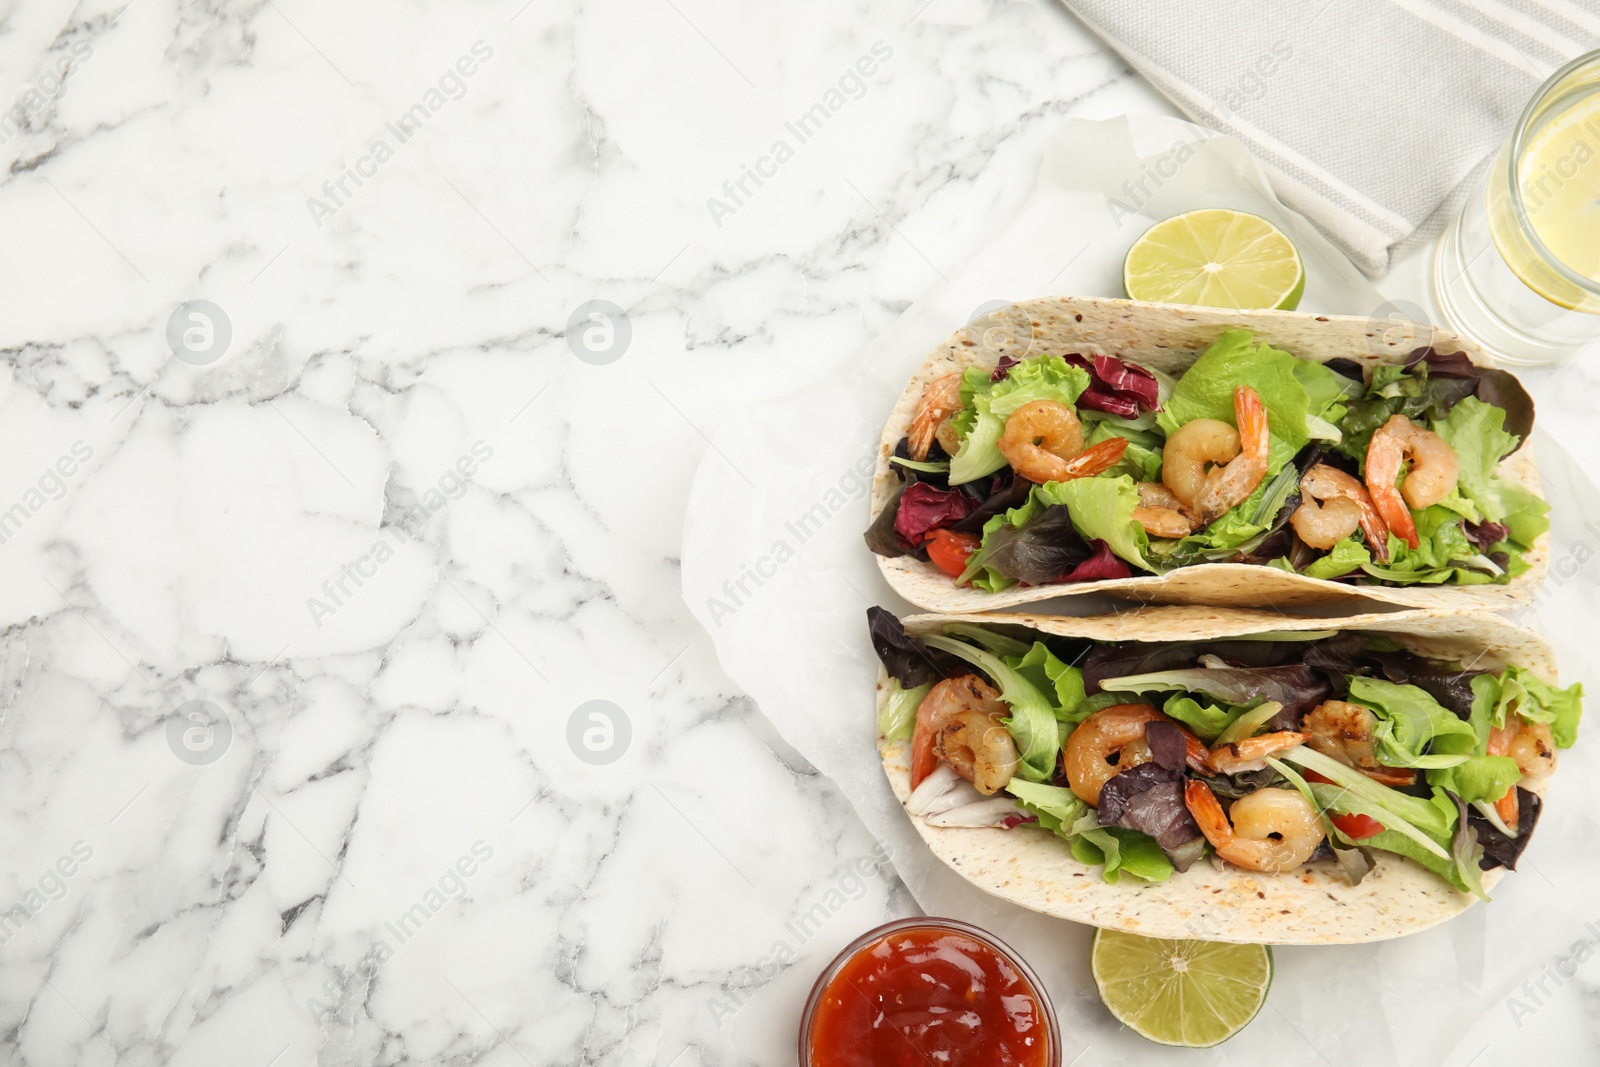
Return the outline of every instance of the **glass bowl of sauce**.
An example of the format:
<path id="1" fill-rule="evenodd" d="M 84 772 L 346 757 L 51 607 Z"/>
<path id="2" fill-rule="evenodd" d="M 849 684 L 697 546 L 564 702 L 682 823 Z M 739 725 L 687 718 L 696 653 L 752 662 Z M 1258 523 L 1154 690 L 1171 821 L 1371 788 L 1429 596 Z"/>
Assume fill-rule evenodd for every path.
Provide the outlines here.
<path id="1" fill-rule="evenodd" d="M 999 939 L 969 924 L 944 918 L 918 917 L 895 921 L 870 931 L 847 946 L 819 976 L 807 1003 L 799 1031 L 799 1065 L 805 1067 L 1060 1067 L 1060 1041 L 1054 1011 L 1040 981 L 1025 961 Z"/>

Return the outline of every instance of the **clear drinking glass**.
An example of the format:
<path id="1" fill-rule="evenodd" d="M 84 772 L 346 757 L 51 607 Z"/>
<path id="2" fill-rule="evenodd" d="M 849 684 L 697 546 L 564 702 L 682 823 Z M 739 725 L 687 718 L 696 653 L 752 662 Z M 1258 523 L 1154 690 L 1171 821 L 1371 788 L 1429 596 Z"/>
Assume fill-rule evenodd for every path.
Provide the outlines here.
<path id="1" fill-rule="evenodd" d="M 1436 297 L 1447 322 L 1505 362 L 1526 365 L 1555 362 L 1600 337 L 1600 50 L 1583 55 L 1551 76 L 1532 99 L 1486 175 L 1440 243 L 1433 271 Z"/>

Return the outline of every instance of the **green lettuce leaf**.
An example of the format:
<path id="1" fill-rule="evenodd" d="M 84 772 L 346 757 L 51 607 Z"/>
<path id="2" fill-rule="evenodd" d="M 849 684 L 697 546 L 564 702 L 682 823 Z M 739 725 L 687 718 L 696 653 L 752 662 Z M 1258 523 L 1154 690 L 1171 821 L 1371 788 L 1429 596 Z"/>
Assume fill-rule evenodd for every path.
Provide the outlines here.
<path id="1" fill-rule="evenodd" d="M 1549 530 L 1550 524 L 1547 515 L 1550 507 L 1549 503 L 1521 485 L 1501 480 L 1497 491 L 1502 506 L 1505 510 L 1498 521 L 1506 525 L 1510 531 L 1508 548 L 1514 546 L 1523 549 L 1532 548 L 1538 537 Z"/>
<path id="2" fill-rule="evenodd" d="M 1458 795 L 1468 804 L 1480 801 L 1492 802 L 1500 799 L 1521 779 L 1521 773 L 1514 759 L 1504 756 L 1476 755 L 1453 767 L 1427 770 L 1427 780 L 1430 786 L 1438 787 Z"/>
<path id="3" fill-rule="evenodd" d="M 931 688 L 933 683 L 927 683 L 909 690 L 903 689 L 897 680 L 891 679 L 888 697 L 878 717 L 878 734 L 886 740 L 907 740 L 912 737 L 916 711 L 921 701 Z"/>
<path id="4" fill-rule="evenodd" d="M 1364 676 L 1353 676 L 1350 683 L 1349 699 L 1372 709 L 1379 719 L 1374 734 L 1379 761 L 1388 766 L 1418 768 L 1440 768 L 1461 764 L 1476 749 L 1478 742 L 1476 732 L 1471 725 L 1440 705 L 1432 695 L 1416 686 L 1402 685 Z"/>
<path id="5" fill-rule="evenodd" d="M 1480 584 L 1509 581 L 1509 576 L 1492 574 L 1462 564 L 1475 562 L 1481 555 L 1480 549 L 1467 538 L 1458 512 L 1442 505 L 1435 505 L 1414 513 L 1419 540 L 1419 546 L 1414 550 L 1392 532 L 1389 537 L 1390 562 L 1385 566 L 1370 562 L 1361 565 L 1361 569 L 1370 575 L 1401 584 L 1439 584 L 1450 581 L 1460 584 Z"/>
<path id="6" fill-rule="evenodd" d="M 1187 694 L 1179 692 L 1168 697 L 1161 709 L 1165 714 L 1189 726 L 1193 732 L 1203 740 L 1211 742 L 1247 709 L 1231 705 L 1202 704 Z"/>
<path id="7" fill-rule="evenodd" d="M 1053 400 L 1072 407 L 1090 382 L 1088 373 L 1067 363 L 1060 356 L 1045 355 L 1027 358 L 1011 368 L 1006 378 L 997 383 L 989 382 L 989 372 L 981 368 L 968 368 L 963 377 L 963 397 L 967 406 L 956 420 L 955 429 L 963 434 L 957 454 L 952 458 L 949 480 L 952 485 L 968 482 L 1001 469 L 1008 464 L 999 449 L 999 441 L 1007 418 L 1023 405 L 1036 400 Z"/>
<path id="8" fill-rule="evenodd" d="M 1332 579 L 1352 572 L 1371 562 L 1372 557 L 1365 545 L 1351 538 L 1344 538 L 1338 542 L 1323 556 L 1311 562 L 1303 572 L 1308 576 L 1320 579 Z"/>
<path id="9" fill-rule="evenodd" d="M 1306 746 L 1284 752 L 1281 760 L 1315 772 L 1328 779 L 1331 785 L 1318 783 L 1313 789 L 1327 789 L 1326 795 L 1318 793 L 1319 806 L 1338 811 L 1367 814 L 1392 827 L 1402 821 L 1436 845 L 1441 856 L 1446 853 L 1446 846 L 1440 842 L 1448 840 L 1457 815 L 1454 803 L 1437 790 L 1428 798 L 1413 796 L 1379 784 L 1352 768 Z"/>
<path id="10" fill-rule="evenodd" d="M 1068 788 L 1014 779 L 1005 787 L 1020 803 L 1024 809 L 1040 818 L 1041 826 L 1059 833 L 1064 827 L 1069 827 L 1086 812 L 1089 806 Z"/>
<path id="11" fill-rule="evenodd" d="M 1055 716 L 1060 721 L 1076 724 L 1084 717 L 1076 714 L 1085 697 L 1085 688 L 1081 669 L 1067 664 L 1054 655 L 1043 642 L 1036 642 L 1022 657 L 1007 657 L 1006 662 L 1042 692 L 1055 695 Z"/>
<path id="12" fill-rule="evenodd" d="M 1512 665 L 1498 677 L 1499 691 L 1491 717 L 1494 727 L 1505 727 L 1509 713 L 1515 713 L 1526 721 L 1549 724 L 1557 747 L 1570 747 L 1575 743 L 1582 712 L 1583 685 L 1577 682 L 1563 689 L 1544 681 L 1526 669 Z"/>
<path id="13" fill-rule="evenodd" d="M 1135 481 L 1159 481 L 1162 458 L 1163 437 L 1156 431 L 1130 428 L 1118 422 L 1102 421 L 1093 424 L 1086 438 L 1086 447 L 1091 447 L 1113 437 L 1124 437 L 1129 443 L 1121 460 L 1100 476 L 1105 477 L 1129 476 Z M 1150 413 L 1153 425 L 1154 414 Z"/>
<path id="14" fill-rule="evenodd" d="M 1445 418 L 1435 421 L 1432 428 L 1454 449 L 1459 465 L 1458 492 L 1474 504 L 1482 515 L 1497 522 L 1508 511 L 1502 497 L 1503 482 L 1495 472 L 1500 460 L 1517 446 L 1518 438 L 1504 430 L 1506 410 L 1469 395 L 1459 401 Z"/>
<path id="15" fill-rule="evenodd" d="M 1147 835 L 1136 831 L 1098 825 L 1096 813 L 1089 810 L 1072 826 L 1069 839 L 1074 857 L 1080 862 L 1090 866 L 1103 865 L 1102 876 L 1106 882 L 1116 884 L 1124 872 L 1151 882 L 1163 882 L 1173 874 L 1172 864 L 1155 840 Z"/>
<path id="16" fill-rule="evenodd" d="M 1013 779 L 1006 788 L 1017 800 L 1021 808 L 1037 817 L 1039 829 L 1053 833 L 1067 841 L 1075 858 L 1088 866 L 1102 866 L 1102 877 L 1109 883 L 1117 883 L 1124 872 L 1151 882 L 1165 881 L 1173 872 L 1171 863 L 1154 839 L 1136 831 L 1099 826 L 1097 813 L 1067 788 Z"/>
<path id="17" fill-rule="evenodd" d="M 1311 438 L 1307 416 L 1321 416 L 1345 394 L 1335 374 L 1319 363 L 1302 360 L 1264 344 L 1256 346 L 1248 330 L 1228 330 L 1180 377 L 1173 394 L 1156 421 L 1169 434 L 1195 418 L 1209 418 L 1235 425 L 1233 391 L 1238 384 L 1254 387 L 1268 413 L 1271 442 L 1268 475 L 1276 473 Z"/>
<path id="18" fill-rule="evenodd" d="M 945 634 L 963 639 L 976 644 L 990 652 L 1003 657 L 1020 657 L 1026 654 L 1030 646 L 1024 642 L 1006 635 L 982 625 L 960 622 L 951 622 L 943 625 L 942 629 Z"/>
<path id="19" fill-rule="evenodd" d="M 1132 479 L 1126 476 L 1085 478 L 1048 483 L 1035 489 L 1033 495 L 1046 503 L 1067 505 L 1074 527 L 1087 540 L 1104 540 L 1116 556 L 1149 572 L 1156 569 L 1147 557 L 1149 542 L 1147 533 L 1133 517 L 1133 510 L 1139 506 L 1138 491 Z"/>
<path id="20" fill-rule="evenodd" d="M 1155 706 L 1150 700 L 1137 697 L 1125 692 L 1103 692 L 1089 696 L 1079 704 L 1076 714 L 1081 719 L 1105 708 L 1122 704 L 1138 703 Z"/>
<path id="21" fill-rule="evenodd" d="M 1461 877 L 1453 857 L 1441 858 L 1400 833 L 1390 830 L 1353 842 L 1335 829 L 1335 833 L 1347 847 L 1354 845 L 1379 849 L 1401 855 L 1414 861 L 1443 878 L 1461 892 L 1472 892 L 1471 888 Z M 1448 853 L 1451 840 L 1446 838 L 1436 840 Z"/>

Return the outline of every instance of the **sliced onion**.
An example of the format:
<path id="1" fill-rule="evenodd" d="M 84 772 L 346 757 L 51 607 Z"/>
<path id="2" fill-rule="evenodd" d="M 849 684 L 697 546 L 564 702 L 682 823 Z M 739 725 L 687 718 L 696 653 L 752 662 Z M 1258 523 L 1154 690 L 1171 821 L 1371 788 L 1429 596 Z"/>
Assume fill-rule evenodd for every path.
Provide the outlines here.
<path id="1" fill-rule="evenodd" d="M 923 815 L 932 801 L 951 790 L 960 779 L 953 769 L 946 764 L 940 763 L 911 793 L 906 802 L 906 808 L 912 815 Z"/>
<path id="2" fill-rule="evenodd" d="M 1007 797 L 992 797 L 924 817 L 930 825 L 944 827 L 1002 827 L 1019 813 L 1014 799 Z"/>
<path id="3" fill-rule="evenodd" d="M 958 779 L 956 784 L 949 790 L 926 804 L 921 814 L 926 819 L 954 809 L 979 802 L 985 798 L 968 782 Z"/>

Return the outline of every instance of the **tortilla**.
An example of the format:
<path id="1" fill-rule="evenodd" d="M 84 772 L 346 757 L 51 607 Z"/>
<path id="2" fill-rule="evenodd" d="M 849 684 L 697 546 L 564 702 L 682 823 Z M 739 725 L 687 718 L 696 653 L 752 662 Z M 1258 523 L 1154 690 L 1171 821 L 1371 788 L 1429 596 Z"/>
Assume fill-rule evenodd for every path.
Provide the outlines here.
<path id="1" fill-rule="evenodd" d="M 1323 362 L 1342 356 L 1366 365 L 1401 364 L 1414 348 L 1430 345 L 1440 353 L 1464 352 L 1474 364 L 1491 365 L 1477 344 L 1439 328 L 1422 325 L 1402 328 L 1392 321 L 1269 310 L 1236 311 L 1098 298 L 1052 297 L 1012 304 L 960 329 L 935 352 L 912 379 L 892 411 L 882 439 L 873 486 L 871 514 L 877 516 L 900 484 L 888 461 L 897 443 L 905 436 L 928 381 L 975 364 L 994 366 L 1002 355 L 1018 358 L 1043 352 L 1114 355 L 1177 376 L 1229 328 L 1249 329 L 1256 339 L 1300 357 Z M 1110 593 L 1143 602 L 1284 608 L 1331 604 L 1355 611 L 1364 600 L 1415 608 L 1512 610 L 1535 599 L 1548 563 L 1549 545 L 1547 533 L 1523 556 L 1530 569 L 1505 585 L 1358 585 L 1312 578 L 1260 565 L 1216 563 L 1182 566 L 1165 574 L 1036 587 L 1015 587 L 996 593 L 956 586 L 949 576 L 912 556 L 876 557 L 886 580 L 901 596 L 924 610 L 958 612 L 984 611 L 1087 593 Z M 1544 496 L 1527 442 L 1499 466 L 1499 475 Z"/>
<path id="2" fill-rule="evenodd" d="M 1129 877 L 1114 885 L 1104 882 L 1098 869 L 1075 861 L 1065 840 L 1040 830 L 936 827 L 908 813 L 907 817 L 935 855 L 977 888 L 1030 910 L 1099 927 L 1155 937 L 1274 944 L 1344 944 L 1384 940 L 1428 929 L 1464 911 L 1477 901 L 1420 865 L 1396 854 L 1373 850 L 1377 863 L 1359 885 L 1351 885 L 1335 862 L 1321 860 L 1284 875 L 1221 867 L 1210 857 L 1158 884 Z M 1415 653 L 1498 670 L 1514 662 L 1553 683 L 1558 680 L 1553 652 L 1542 639 L 1491 614 L 1423 611 L 1365 614 L 1337 620 L 1289 618 L 1271 612 L 1192 607 L 1150 607 L 1112 616 L 1081 618 L 1005 613 L 974 615 L 916 615 L 903 620 L 908 633 L 923 634 L 948 622 L 979 623 L 1027 639 L 1026 629 L 1103 641 L 1178 641 L 1330 628 L 1384 634 Z M 909 743 L 879 742 L 885 774 L 902 806 L 910 794 Z M 879 672 L 878 709 L 888 694 L 888 674 Z M 1504 869 L 1484 872 L 1484 887 L 1492 888 Z"/>

